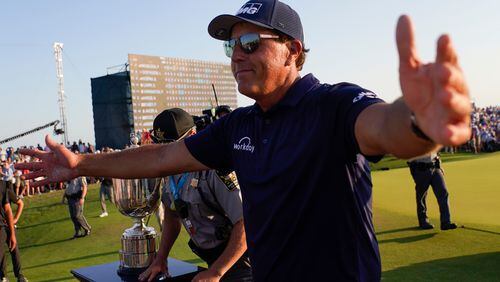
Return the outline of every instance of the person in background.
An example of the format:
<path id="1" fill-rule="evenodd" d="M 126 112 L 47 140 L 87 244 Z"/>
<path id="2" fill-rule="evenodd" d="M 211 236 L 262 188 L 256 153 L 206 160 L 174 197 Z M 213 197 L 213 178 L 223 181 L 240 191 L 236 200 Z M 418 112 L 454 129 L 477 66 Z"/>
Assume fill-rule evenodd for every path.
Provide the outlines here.
<path id="1" fill-rule="evenodd" d="M 11 257 L 14 274 L 18 281 L 19 282 L 25 282 L 29 280 L 23 275 L 22 270 L 21 257 L 18 245 L 17 243 L 14 249 L 9 249 L 10 255 Z M 17 228 L 17 224 L 22 214 L 24 207 L 24 203 L 22 199 L 17 195 L 12 187 L 7 189 L 7 197 L 9 201 L 9 204 L 13 204 L 17 205 L 16 213 L 13 217 L 13 223 L 15 228 Z M 2 259 L 2 265 L 1 263 L 2 272 L 5 273 L 7 272 L 6 259 Z"/>
<path id="2" fill-rule="evenodd" d="M 77 177 L 67 182 L 67 187 L 65 191 L 65 196 L 67 200 L 70 217 L 74 225 L 75 232 L 72 238 L 79 238 L 84 237 L 90 235 L 91 228 L 86 219 L 84 215 L 84 203 L 87 192 L 87 182 L 85 177 Z"/>
<path id="3" fill-rule="evenodd" d="M 108 177 L 101 177 L 100 180 L 100 195 L 101 211 L 102 211 L 99 217 L 104 217 L 108 216 L 108 214 L 106 206 L 106 198 L 112 203 L 114 204 L 113 185 L 112 178 Z M 102 153 L 106 153 L 110 152 L 109 148 L 105 147 L 102 152 Z"/>
<path id="4" fill-rule="evenodd" d="M 6 244 L 8 246 L 8 250 L 12 252 L 16 249 L 17 245 L 17 241 L 14 224 L 14 221 L 11 208 L 8 197 L 8 187 L 6 182 L 0 179 L 0 211 L 0 261 L 0 277 L 1 281 L 8 281 L 5 271 L 6 257 L 4 249 Z M 17 277 L 19 282 L 24 282 L 28 280 L 24 277 L 20 275 Z"/>
<path id="5" fill-rule="evenodd" d="M 457 229 L 457 225 L 451 222 L 450 212 L 448 198 L 449 195 L 446 186 L 444 178 L 444 172 L 441 166 L 441 161 L 439 156 L 436 152 L 428 155 L 416 158 L 408 162 L 413 179 L 415 183 L 417 214 L 420 229 L 433 229 L 434 227 L 429 221 L 427 215 L 427 210 L 426 199 L 429 186 L 431 186 L 438 202 L 440 213 L 441 230 Z"/>

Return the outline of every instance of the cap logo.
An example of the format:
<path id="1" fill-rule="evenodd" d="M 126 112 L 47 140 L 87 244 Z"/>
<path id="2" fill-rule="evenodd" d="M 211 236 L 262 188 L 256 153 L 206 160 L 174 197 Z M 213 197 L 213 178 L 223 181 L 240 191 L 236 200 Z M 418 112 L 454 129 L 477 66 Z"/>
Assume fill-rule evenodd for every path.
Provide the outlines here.
<path id="1" fill-rule="evenodd" d="M 161 131 L 159 128 L 154 131 L 154 136 L 158 139 L 163 140 L 164 138 L 164 131 Z"/>
<path id="2" fill-rule="evenodd" d="M 262 4 L 260 3 L 247 3 L 239 9 L 236 14 L 237 15 L 245 14 L 252 15 L 258 13 L 258 12 L 262 6 Z"/>

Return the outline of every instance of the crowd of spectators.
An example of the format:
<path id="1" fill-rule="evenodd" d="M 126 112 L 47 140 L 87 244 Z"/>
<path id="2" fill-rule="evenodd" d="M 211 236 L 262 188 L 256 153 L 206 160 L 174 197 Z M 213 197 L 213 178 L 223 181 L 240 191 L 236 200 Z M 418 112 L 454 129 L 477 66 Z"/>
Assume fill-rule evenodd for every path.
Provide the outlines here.
<path id="1" fill-rule="evenodd" d="M 476 154 L 483 152 L 494 152 L 500 150 L 500 124 L 499 120 L 500 110 L 500 106 L 491 106 L 483 108 L 476 107 L 473 103 L 473 111 L 471 115 L 471 125 L 472 129 L 469 141 L 461 146 L 455 147 L 446 147 L 442 150 L 449 153 L 462 152 L 471 152 Z"/>
<path id="2" fill-rule="evenodd" d="M 500 149 L 500 123 L 498 119 L 500 112 L 500 106 L 491 106 L 484 108 L 478 108 L 474 107 L 474 111 L 472 115 L 472 134 L 471 143 L 474 143 L 473 150 L 474 153 L 485 152 L 491 152 L 496 151 Z"/>

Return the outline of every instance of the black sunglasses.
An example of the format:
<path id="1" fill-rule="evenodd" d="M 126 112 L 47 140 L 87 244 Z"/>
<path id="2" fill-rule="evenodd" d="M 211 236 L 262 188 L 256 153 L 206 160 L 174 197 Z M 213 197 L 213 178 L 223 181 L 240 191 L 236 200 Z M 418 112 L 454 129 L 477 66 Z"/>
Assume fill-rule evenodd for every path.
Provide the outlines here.
<path id="1" fill-rule="evenodd" d="M 253 53 L 258 49 L 261 39 L 276 39 L 281 38 L 277 35 L 263 34 L 253 33 L 249 33 L 240 36 L 239 38 L 234 38 L 224 42 L 224 48 L 226 56 L 230 58 L 232 57 L 235 48 L 237 44 L 238 44 L 245 54 L 249 54 Z"/>

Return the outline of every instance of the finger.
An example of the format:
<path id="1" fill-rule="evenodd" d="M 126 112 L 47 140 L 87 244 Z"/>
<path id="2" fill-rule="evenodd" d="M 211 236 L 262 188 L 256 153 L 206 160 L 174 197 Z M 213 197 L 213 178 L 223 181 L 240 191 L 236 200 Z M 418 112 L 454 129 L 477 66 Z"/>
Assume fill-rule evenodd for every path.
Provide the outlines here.
<path id="1" fill-rule="evenodd" d="M 138 278 L 139 278 L 140 281 L 144 281 L 147 277 L 149 277 L 148 275 L 150 271 L 151 270 L 147 269 L 142 273 L 140 274 Z"/>
<path id="2" fill-rule="evenodd" d="M 57 143 L 47 134 L 45 137 L 45 141 L 50 150 L 53 151 L 60 145 Z"/>
<path id="3" fill-rule="evenodd" d="M 152 270 L 148 273 L 147 279 L 148 279 L 147 281 L 149 282 L 154 281 L 154 280 L 156 277 L 158 273 L 159 273 L 161 272 L 155 269 L 154 269 Z"/>
<path id="4" fill-rule="evenodd" d="M 399 19 L 397 24 L 396 33 L 396 39 L 399 56 L 400 68 L 404 68 L 415 69 L 420 65 L 420 61 L 417 54 L 415 44 L 414 33 L 414 29 L 410 18 L 406 15 L 402 15 Z"/>
<path id="5" fill-rule="evenodd" d="M 472 110 L 471 102 L 468 96 L 461 95 L 461 94 L 455 91 L 450 88 L 441 88 L 438 93 L 440 102 L 441 102 L 447 112 L 448 111 L 455 118 L 458 116 L 463 116 L 461 117 L 469 116 Z"/>
<path id="6" fill-rule="evenodd" d="M 148 277 L 148 282 L 150 282 L 154 281 L 154 280 L 156 276 L 159 272 L 151 272 Z"/>
<path id="7" fill-rule="evenodd" d="M 438 86 L 445 88 L 452 88 L 461 94 L 468 96 L 468 88 L 462 71 L 457 67 L 449 63 L 443 63 L 445 64 L 436 65 L 436 69 L 438 80 Z"/>
<path id="8" fill-rule="evenodd" d="M 445 130 L 443 132 L 444 138 L 449 141 L 444 145 L 458 146 L 463 144 L 468 140 L 469 140 L 471 134 L 471 130 L 468 122 L 460 122 L 453 124 L 449 124 L 445 126 Z"/>
<path id="9" fill-rule="evenodd" d="M 46 176 L 44 171 L 40 170 L 33 172 L 23 175 L 24 178 L 28 180 L 37 178 L 38 177 L 42 177 Z"/>
<path id="10" fill-rule="evenodd" d="M 470 116 L 472 108 L 469 98 L 458 94 L 454 94 L 447 103 L 446 107 L 449 123 L 457 123 L 466 121 L 470 124 Z M 449 93 L 444 93 L 440 95 L 449 95 Z M 445 92 L 447 91 L 442 91 Z"/>
<path id="11" fill-rule="evenodd" d="M 447 62 L 453 64 L 454 66 L 458 66 L 458 58 L 454 48 L 453 48 L 450 37 L 446 34 L 441 36 L 438 40 L 437 47 L 436 59 L 436 63 L 445 63 Z"/>
<path id="12" fill-rule="evenodd" d="M 31 185 L 33 187 L 39 187 L 50 184 L 51 183 L 53 182 L 49 181 L 46 177 L 45 179 L 38 181 L 33 181 Z"/>
<path id="13" fill-rule="evenodd" d="M 29 170 L 33 171 L 38 170 L 43 168 L 43 163 L 41 162 L 33 162 L 31 163 L 19 163 L 14 165 L 15 168 L 19 170 Z"/>
<path id="14" fill-rule="evenodd" d="M 28 156 L 39 158 L 39 159 L 43 157 L 43 156 L 48 154 L 49 153 L 45 152 L 35 149 L 20 149 L 19 152 L 20 154 L 25 155 L 30 155 Z"/>

